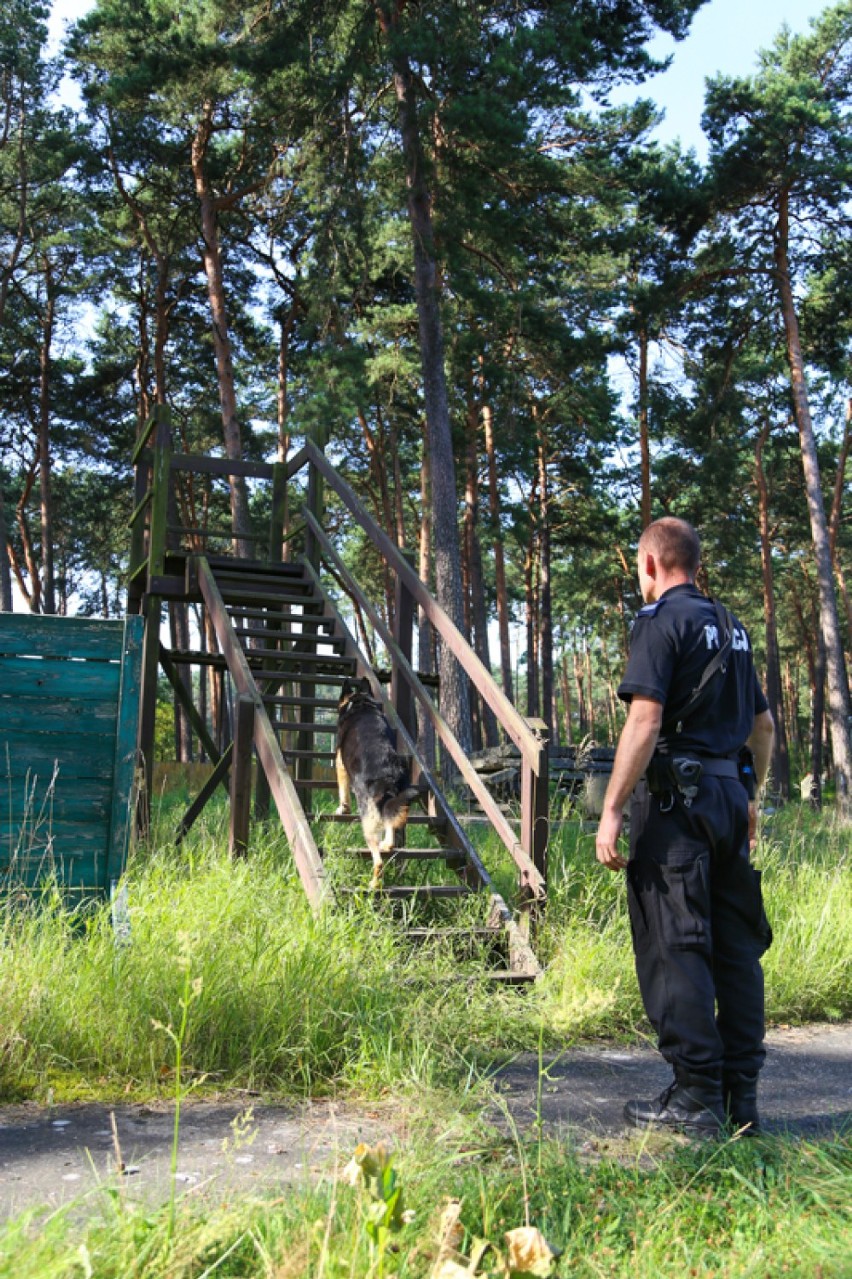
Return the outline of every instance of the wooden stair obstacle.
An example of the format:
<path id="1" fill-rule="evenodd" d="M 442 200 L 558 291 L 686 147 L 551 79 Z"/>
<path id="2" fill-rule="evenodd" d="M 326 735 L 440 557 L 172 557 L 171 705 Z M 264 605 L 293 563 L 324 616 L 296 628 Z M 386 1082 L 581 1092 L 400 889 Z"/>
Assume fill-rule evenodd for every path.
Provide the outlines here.
<path id="1" fill-rule="evenodd" d="M 165 672 L 214 765 L 211 778 L 182 821 L 185 832 L 219 784 L 230 790 L 230 848 L 241 854 L 248 845 L 253 754 L 257 758 L 256 812 L 263 814 L 273 801 L 306 893 L 315 907 L 352 889 L 333 885 L 329 865 L 340 830 L 359 820 L 323 811 L 315 802 L 320 791 L 337 788 L 332 768 L 337 699 L 345 678 L 365 677 L 396 732 L 398 751 L 409 759 L 413 780 L 422 790 L 424 813 L 413 805 L 403 843 L 391 855 L 384 885 L 370 899 L 393 903 L 409 916 L 411 941 L 463 948 L 477 928 L 419 923 L 409 909 L 427 902 L 458 909 L 476 894 L 485 894 L 487 913 L 483 935 L 502 950 L 504 967 L 493 975 L 507 981 L 532 980 L 540 970 L 529 941 L 530 920 L 545 898 L 548 797 L 547 746 L 515 710 L 408 563 L 321 452 L 311 441 L 286 464 L 260 464 L 172 454 L 168 420 L 160 413 L 136 448 L 137 500 L 133 518 L 130 605 L 146 618 L 140 746 L 150 780 L 158 664 Z M 418 607 L 461 665 L 518 750 L 522 817 L 519 830 L 497 806 L 444 720 L 428 687 L 436 681 L 420 676 L 412 666 L 413 623 Z M 176 475 L 192 473 L 226 479 L 236 474 L 269 481 L 272 491 L 267 558 L 257 559 L 214 553 L 199 532 L 168 526 Z M 516 914 L 502 897 L 418 746 L 415 705 L 432 726 L 437 740 L 473 793 L 518 870 Z M 323 526 L 323 488 L 329 488 L 372 543 L 396 584 L 396 604 L 392 631 L 347 568 Z M 205 663 L 227 671 L 234 697 L 232 741 L 220 752 L 178 674 L 181 666 Z M 160 641 L 161 605 L 171 599 L 203 606 L 217 636 L 218 654 L 168 651 Z M 293 561 L 281 562 L 285 488 L 307 471 L 299 535 L 305 539 L 303 552 Z M 353 636 L 326 581 L 335 580 L 383 645 L 388 669 L 378 669 Z M 346 850 L 348 858 L 367 859 L 369 851 L 358 846 Z M 396 872 L 404 866 L 409 883 L 396 883 Z"/>
<path id="2" fill-rule="evenodd" d="M 3 784 L 3 806 L 0 815 L 0 887 L 5 893 L 34 888 L 52 880 L 72 902 L 106 895 L 123 872 L 132 825 L 143 620 L 133 616 L 121 621 L 0 613 L 0 772 Z"/>

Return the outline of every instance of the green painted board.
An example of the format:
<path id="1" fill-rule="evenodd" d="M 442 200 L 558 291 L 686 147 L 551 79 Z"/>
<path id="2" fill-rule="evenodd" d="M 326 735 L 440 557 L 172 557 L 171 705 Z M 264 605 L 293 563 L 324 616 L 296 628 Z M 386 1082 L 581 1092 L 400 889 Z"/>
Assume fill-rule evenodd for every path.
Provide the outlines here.
<path id="1" fill-rule="evenodd" d="M 69 779 L 67 784 L 48 788 L 32 781 L 28 784 L 26 778 L 14 779 L 12 787 L 4 776 L 0 781 L 0 819 L 20 824 L 23 819 L 30 825 L 37 822 L 55 820 L 83 823 L 93 822 L 108 824 L 111 815 L 112 779 L 88 779 L 84 788 L 74 779 Z"/>
<path id="2" fill-rule="evenodd" d="M 115 734 L 90 734 L 79 740 L 73 734 L 28 732 L 13 734 L 0 730 L 0 776 L 22 777 L 31 772 L 48 781 L 56 769 L 60 778 L 111 777 L 113 772 Z"/>
<path id="3" fill-rule="evenodd" d="M 120 663 L 122 655 L 122 622 L 105 622 L 99 619 L 40 616 L 13 613 L 3 615 L 0 627 L 0 655 L 37 655 L 71 659 L 93 659 Z"/>
<path id="4" fill-rule="evenodd" d="M 117 698 L 120 685 L 120 663 L 78 662 L 52 658 L 9 657 L 4 655 L 0 659 L 0 696 L 34 696 L 59 698 L 76 702 L 107 697 Z"/>
<path id="5" fill-rule="evenodd" d="M 117 706 L 115 697 L 80 701 L 62 701 L 50 696 L 33 697 L 16 695 L 5 698 L 0 709 L 0 723 L 5 731 L 12 735 L 20 732 L 33 731 L 40 733 L 73 733 L 75 737 L 91 733 L 114 734 L 117 720 Z"/>
<path id="6" fill-rule="evenodd" d="M 133 803 L 137 737 L 140 708 L 140 694 L 144 629 L 144 620 L 140 615 L 126 618 L 123 648 L 122 671 L 115 741 L 113 776 L 112 814 L 106 872 L 108 884 L 119 878 L 123 871 L 133 823 Z"/>
<path id="7" fill-rule="evenodd" d="M 104 893 L 123 870 L 131 832 L 143 622 L 141 616 L 118 621 L 0 614 L 0 877 L 5 888 L 20 885 L 32 887 L 49 878 L 76 894 Z"/>

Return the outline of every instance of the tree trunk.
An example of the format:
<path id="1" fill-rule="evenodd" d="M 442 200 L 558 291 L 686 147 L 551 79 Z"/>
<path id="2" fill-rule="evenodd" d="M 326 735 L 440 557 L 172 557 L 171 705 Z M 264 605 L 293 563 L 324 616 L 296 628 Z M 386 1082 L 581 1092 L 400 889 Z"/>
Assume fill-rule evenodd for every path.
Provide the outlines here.
<path id="1" fill-rule="evenodd" d="M 553 634 L 551 568 L 551 548 L 549 514 L 549 486 L 546 450 L 546 437 L 544 427 L 540 424 L 538 434 L 538 476 L 540 520 L 539 529 L 539 662 L 541 674 L 541 714 L 547 725 L 549 737 L 552 741 L 554 731 L 553 705 L 554 689 L 553 666 Z"/>
<path id="2" fill-rule="evenodd" d="M 493 414 L 490 404 L 483 403 L 482 411 L 489 494 L 489 516 L 493 532 L 493 547 L 495 571 L 495 590 L 500 651 L 500 663 L 503 691 L 510 700 L 514 700 L 509 621 L 509 614 L 504 552 L 500 524 L 500 503 L 493 426 Z"/>
<path id="3" fill-rule="evenodd" d="M 577 688 L 578 706 L 578 728 L 580 739 L 584 738 L 589 733 L 589 717 L 586 702 L 583 671 L 579 655 L 575 647 L 572 654 L 574 677 Z"/>
<path id="4" fill-rule="evenodd" d="M 812 776 L 811 795 L 811 805 L 818 810 L 822 807 L 823 733 L 824 729 L 825 701 L 826 649 L 822 633 L 818 637 L 812 692 L 811 745 L 811 772 Z"/>
<path id="5" fill-rule="evenodd" d="M 394 86 L 397 98 L 408 198 L 408 212 L 413 240 L 415 294 L 417 307 L 427 433 L 432 479 L 432 519 L 436 593 L 438 601 L 461 632 L 464 624 L 459 543 L 456 475 L 444 364 L 444 349 L 430 195 L 426 179 L 426 166 L 417 117 L 415 80 L 407 57 L 393 46 L 398 34 L 400 9 L 376 3 L 380 26 L 391 44 Z M 448 645 L 441 645 L 439 654 L 441 707 L 448 723 L 465 753 L 471 750 L 470 705 L 468 681 Z M 451 760 L 445 759 L 445 780 L 451 775 Z"/>
<path id="6" fill-rule="evenodd" d="M 538 618 L 537 614 L 536 575 L 538 548 L 537 530 L 534 515 L 537 500 L 538 474 L 535 470 L 529 504 L 530 515 L 528 544 L 525 556 L 524 577 L 526 633 L 527 668 L 526 713 L 529 717 L 539 717 Z"/>
<path id="7" fill-rule="evenodd" d="M 289 351 L 290 337 L 295 318 L 295 306 L 286 311 L 286 317 L 280 321 L 280 331 L 277 370 L 277 442 L 276 457 L 279 464 L 288 462 L 290 446 L 288 385 L 289 369 Z M 284 489 L 283 512 L 283 529 L 285 536 L 289 529 L 289 483 Z M 289 562 L 291 545 L 290 539 L 286 535 L 281 547 L 281 562 Z"/>
<path id="8" fill-rule="evenodd" d="M 431 483 L 428 451 L 424 451 L 421 473 L 421 515 L 419 545 L 419 575 L 424 584 L 429 586 L 431 578 L 431 521 L 429 512 L 431 503 Z M 434 673 L 431 626 L 422 610 L 418 609 L 418 666 L 421 673 L 430 675 Z M 432 722 L 421 711 L 418 715 L 418 747 L 429 769 L 435 770 L 435 734 Z"/>
<path id="9" fill-rule="evenodd" d="M 242 457 L 241 433 L 238 417 L 231 342 L 229 332 L 215 202 L 209 181 L 206 163 L 209 144 L 213 128 L 214 102 L 207 100 L 191 148 L 191 164 L 201 217 L 203 249 L 202 253 L 207 283 L 225 448 L 228 459 L 239 461 Z M 235 534 L 234 549 L 236 554 L 248 558 L 253 554 L 253 544 L 246 538 L 251 530 L 247 488 L 243 477 L 231 476 L 230 483 L 232 528 Z"/>
<path id="10" fill-rule="evenodd" d="M 847 627 L 847 634 L 852 635 L 852 601 L 847 585 L 842 561 L 837 548 L 837 541 L 843 507 L 843 495 L 845 487 L 846 466 L 852 441 L 852 397 L 847 401 L 844 434 L 839 453 L 832 505 L 829 523 L 829 540 L 832 560 L 846 615 Z"/>
<path id="11" fill-rule="evenodd" d="M 570 681 L 568 667 L 567 654 L 563 652 L 560 663 L 561 688 L 564 707 L 564 728 L 566 745 L 572 745 L 573 739 L 571 716 L 571 704 Z"/>
<path id="12" fill-rule="evenodd" d="M 795 419 L 799 432 L 807 499 L 818 579 L 820 610 L 820 624 L 825 650 L 831 737 L 836 774 L 838 807 L 848 818 L 852 805 L 852 742 L 850 738 L 850 705 L 846 666 L 840 631 L 832 568 L 828 529 L 822 493 L 817 450 L 812 426 L 797 316 L 791 283 L 787 250 L 789 223 L 788 195 L 785 190 L 779 200 L 775 253 L 776 272 L 785 332 Z"/>
<path id="13" fill-rule="evenodd" d="M 469 384 L 469 400 L 466 443 L 465 513 L 464 519 L 466 560 L 469 590 L 471 633 L 474 650 L 486 669 L 491 670 L 482 555 L 479 533 L 480 520 L 479 512 L 478 405 L 474 396 L 472 380 Z M 485 747 L 494 747 L 500 742 L 496 718 L 488 705 L 477 698 L 480 705 L 480 721 Z"/>
<path id="14" fill-rule="evenodd" d="M 642 529 L 646 528 L 651 521 L 651 483 L 648 401 L 648 352 L 649 342 L 647 328 L 643 325 L 639 332 L 639 381 L 638 394 L 639 416 L 641 518 Z"/>
<path id="15" fill-rule="evenodd" d="M 758 495 L 759 529 L 763 583 L 766 651 L 767 655 L 766 684 L 767 699 L 775 723 L 771 767 L 772 774 L 780 796 L 786 800 L 790 793 L 790 770 L 778 641 L 777 623 L 768 511 L 769 502 L 767 485 L 763 463 L 763 450 L 769 437 L 770 428 L 768 420 L 759 434 L 755 450 L 755 478 Z"/>
<path id="16" fill-rule="evenodd" d="M 55 319 L 55 300 L 52 268 L 49 260 L 44 261 L 46 301 L 42 322 L 42 338 L 39 355 L 39 407 L 38 440 L 42 579 L 42 613 L 51 615 L 56 613 L 56 600 L 54 570 L 54 550 L 52 480 L 52 465 L 50 419 L 52 360 L 51 353 Z"/>
<path id="17" fill-rule="evenodd" d="M 7 549 L 8 532 L 6 522 L 3 489 L 4 475 L 0 469 L 0 612 L 13 612 L 13 600 L 11 570 Z"/>

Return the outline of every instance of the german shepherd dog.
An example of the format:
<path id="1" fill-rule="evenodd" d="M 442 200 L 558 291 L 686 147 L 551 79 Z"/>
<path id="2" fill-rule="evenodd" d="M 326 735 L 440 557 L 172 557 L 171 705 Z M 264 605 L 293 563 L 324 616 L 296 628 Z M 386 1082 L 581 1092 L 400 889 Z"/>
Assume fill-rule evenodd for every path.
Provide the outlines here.
<path id="1" fill-rule="evenodd" d="M 419 794 L 418 788 L 411 785 L 409 771 L 396 752 L 392 729 L 378 702 L 371 695 L 369 680 L 364 678 L 344 683 L 338 704 L 338 718 L 335 761 L 339 796 L 338 814 L 350 813 L 351 790 L 355 793 L 366 843 L 372 856 L 373 867 L 370 888 L 378 888 L 383 870 L 382 854 L 393 850 L 394 832 L 404 826 L 407 820 L 410 801 Z"/>

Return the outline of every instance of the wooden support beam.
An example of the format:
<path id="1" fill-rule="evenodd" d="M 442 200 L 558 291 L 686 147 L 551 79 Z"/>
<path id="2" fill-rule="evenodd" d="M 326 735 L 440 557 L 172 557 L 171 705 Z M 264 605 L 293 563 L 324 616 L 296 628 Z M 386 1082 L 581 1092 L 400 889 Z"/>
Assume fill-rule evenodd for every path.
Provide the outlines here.
<path id="1" fill-rule="evenodd" d="M 235 709 L 235 728 L 233 758 L 231 777 L 230 850 L 231 856 L 245 856 L 248 847 L 251 791 L 251 774 L 255 710 L 255 700 L 248 694 L 239 694 Z"/>
<path id="2" fill-rule="evenodd" d="M 160 663 L 170 683 L 194 730 L 211 761 L 216 764 L 220 757 L 220 753 L 204 721 L 195 706 L 183 682 L 180 678 L 171 657 L 170 651 L 161 642 L 159 654 Z"/>
<path id="3" fill-rule="evenodd" d="M 231 742 L 220 757 L 211 775 L 204 784 L 196 799 L 192 802 L 181 820 L 176 832 L 175 842 L 178 846 L 202 811 L 220 783 L 227 785 L 227 778 L 231 763 L 233 746 Z"/>

